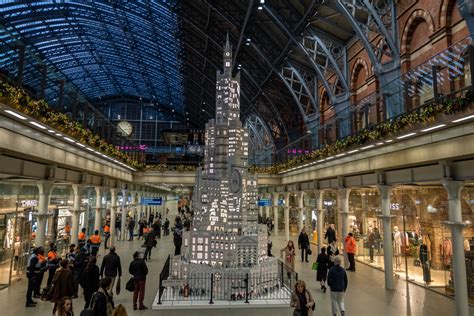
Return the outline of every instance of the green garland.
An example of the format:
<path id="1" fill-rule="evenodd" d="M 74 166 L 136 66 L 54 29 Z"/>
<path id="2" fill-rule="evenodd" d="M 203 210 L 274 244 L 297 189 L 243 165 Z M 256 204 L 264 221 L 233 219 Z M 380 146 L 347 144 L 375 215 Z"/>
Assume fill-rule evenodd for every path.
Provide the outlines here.
<path id="1" fill-rule="evenodd" d="M 139 169 L 144 168 L 144 164 L 140 163 L 129 156 L 125 153 L 117 149 L 99 136 L 92 133 L 92 131 L 84 127 L 76 121 L 71 121 L 67 115 L 61 112 L 57 112 L 50 108 L 45 100 L 36 100 L 30 97 L 28 93 L 22 89 L 13 86 L 3 81 L 0 84 L 0 98 L 6 104 L 25 114 L 33 117 L 39 120 L 45 124 L 54 128 L 74 138 L 81 143 L 89 146 L 109 156 L 120 160 L 132 167 Z"/>
<path id="2" fill-rule="evenodd" d="M 337 141 L 333 144 L 327 145 L 322 148 L 301 156 L 295 158 L 283 163 L 278 163 L 268 167 L 250 166 L 250 172 L 255 173 L 262 173 L 277 174 L 280 172 L 336 154 L 341 152 L 346 151 L 352 147 L 374 141 L 384 139 L 400 132 L 414 125 L 424 124 L 434 121 L 437 115 L 444 114 L 448 115 L 460 112 L 466 109 L 471 104 L 474 99 L 474 90 L 470 89 L 463 95 L 452 100 L 445 100 L 428 104 L 415 111 L 403 114 L 391 121 L 379 124 L 370 130 L 366 129 L 361 131 L 357 134 Z"/>
<path id="3" fill-rule="evenodd" d="M 178 166 L 171 165 L 159 164 L 157 165 L 148 165 L 145 167 L 145 171 L 155 171 L 164 172 L 168 171 L 187 172 L 192 172 L 196 171 L 196 166 L 188 165 L 176 165 Z"/>

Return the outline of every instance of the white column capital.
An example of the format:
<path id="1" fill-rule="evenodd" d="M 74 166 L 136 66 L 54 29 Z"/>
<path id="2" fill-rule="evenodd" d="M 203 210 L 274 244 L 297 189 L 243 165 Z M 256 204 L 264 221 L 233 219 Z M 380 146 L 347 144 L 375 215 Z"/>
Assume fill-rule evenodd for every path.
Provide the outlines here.
<path id="1" fill-rule="evenodd" d="M 379 184 L 378 183 L 377 187 L 381 196 L 382 200 L 384 198 L 388 198 L 390 195 L 392 190 L 392 186 L 391 185 Z"/>
<path id="2" fill-rule="evenodd" d="M 463 188 L 464 182 L 462 181 L 453 180 L 449 179 L 443 179 L 442 182 L 443 185 L 447 191 L 448 195 L 448 199 L 460 199 L 461 195 L 461 192 Z"/>
<path id="3" fill-rule="evenodd" d="M 52 191 L 55 184 L 55 182 L 50 180 L 44 180 L 42 181 L 38 181 L 36 184 L 39 190 L 39 194 L 42 195 L 47 194 L 45 195 L 50 195 Z"/>
<path id="4" fill-rule="evenodd" d="M 350 192 L 351 190 L 350 188 L 340 187 L 338 190 L 338 191 L 340 198 L 344 199 L 348 199 L 349 197 Z"/>

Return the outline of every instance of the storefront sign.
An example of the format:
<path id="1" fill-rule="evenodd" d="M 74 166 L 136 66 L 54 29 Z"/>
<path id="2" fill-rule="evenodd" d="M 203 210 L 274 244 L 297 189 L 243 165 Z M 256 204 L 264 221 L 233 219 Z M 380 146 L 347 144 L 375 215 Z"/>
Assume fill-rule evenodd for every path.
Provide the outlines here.
<path id="1" fill-rule="evenodd" d="M 21 202 L 21 206 L 24 207 L 37 207 L 38 205 L 38 201 L 36 200 L 22 200 Z"/>
<path id="2" fill-rule="evenodd" d="M 271 202 L 270 199 L 259 199 L 257 205 L 260 206 L 271 206 Z"/>
<path id="3" fill-rule="evenodd" d="M 390 205 L 390 209 L 393 210 L 400 210 L 400 204 L 398 203 L 393 203 L 391 204 Z"/>

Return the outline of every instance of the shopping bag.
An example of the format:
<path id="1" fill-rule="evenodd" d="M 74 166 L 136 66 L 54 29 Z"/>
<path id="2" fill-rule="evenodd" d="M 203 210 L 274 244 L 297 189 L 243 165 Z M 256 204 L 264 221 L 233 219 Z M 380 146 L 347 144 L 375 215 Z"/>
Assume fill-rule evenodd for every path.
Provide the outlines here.
<path id="1" fill-rule="evenodd" d="M 318 268 L 318 263 L 316 262 L 315 261 L 312 265 L 312 270 L 317 270 Z"/>
<path id="2" fill-rule="evenodd" d="M 131 292 L 134 292 L 135 287 L 134 286 L 134 278 L 132 277 L 126 284 L 125 289 Z"/>
<path id="3" fill-rule="evenodd" d="M 312 250 L 309 248 L 307 248 L 306 252 L 308 255 L 312 255 Z"/>
<path id="4" fill-rule="evenodd" d="M 116 294 L 119 295 L 121 290 L 121 279 L 120 276 L 117 280 L 116 285 Z"/>

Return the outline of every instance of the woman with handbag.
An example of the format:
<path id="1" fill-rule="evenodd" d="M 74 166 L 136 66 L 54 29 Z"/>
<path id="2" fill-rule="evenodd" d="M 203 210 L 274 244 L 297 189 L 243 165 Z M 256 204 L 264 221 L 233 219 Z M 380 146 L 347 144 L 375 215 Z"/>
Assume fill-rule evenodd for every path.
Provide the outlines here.
<path id="1" fill-rule="evenodd" d="M 329 258 L 328 266 L 328 270 L 329 269 L 334 266 L 334 258 L 339 255 L 339 250 L 336 244 L 336 242 L 334 239 L 330 244 L 327 249 L 327 254 Z"/>
<path id="2" fill-rule="evenodd" d="M 315 308 L 315 302 L 310 292 L 306 287 L 306 283 L 301 279 L 296 281 L 295 285 L 295 289 L 291 295 L 290 306 L 295 308 L 292 316 L 312 316 L 313 312 Z"/>
<path id="3" fill-rule="evenodd" d="M 322 246 L 321 251 L 321 252 L 318 256 L 316 261 L 317 265 L 317 273 L 316 278 L 320 283 L 322 292 L 326 294 L 326 286 L 325 281 L 326 283 L 328 269 L 329 259 L 328 255 L 326 253 L 326 248 Z"/>

